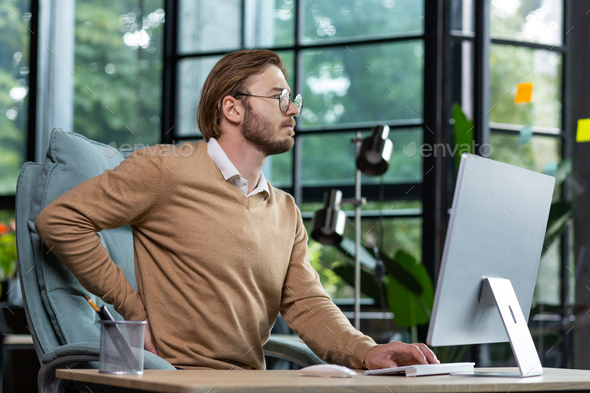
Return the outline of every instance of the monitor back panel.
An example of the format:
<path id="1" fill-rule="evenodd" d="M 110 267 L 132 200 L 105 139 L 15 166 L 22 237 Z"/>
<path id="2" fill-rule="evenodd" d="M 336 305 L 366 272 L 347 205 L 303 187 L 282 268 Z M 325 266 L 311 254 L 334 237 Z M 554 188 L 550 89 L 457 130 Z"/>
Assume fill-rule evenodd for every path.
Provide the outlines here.
<path id="1" fill-rule="evenodd" d="M 460 345 L 509 341 L 495 304 L 483 304 L 478 302 L 482 278 L 491 277 L 510 279 L 524 314 L 528 320 L 555 182 L 553 177 L 473 155 L 463 154 L 461 162 L 449 223 L 427 342 L 434 346 Z"/>

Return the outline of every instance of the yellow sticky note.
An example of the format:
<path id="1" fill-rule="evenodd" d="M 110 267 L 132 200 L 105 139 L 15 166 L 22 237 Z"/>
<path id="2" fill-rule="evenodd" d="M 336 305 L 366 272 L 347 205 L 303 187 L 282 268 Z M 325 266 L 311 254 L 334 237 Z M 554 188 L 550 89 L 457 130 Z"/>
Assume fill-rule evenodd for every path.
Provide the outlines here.
<path id="1" fill-rule="evenodd" d="M 533 88 L 533 84 L 531 83 L 521 83 L 516 85 L 517 88 L 515 98 L 514 100 L 515 104 L 523 103 L 527 103 L 531 102 Z"/>
<path id="2" fill-rule="evenodd" d="M 577 142 L 586 142 L 590 141 L 590 119 L 579 119 L 578 122 L 577 132 L 576 139 Z"/>

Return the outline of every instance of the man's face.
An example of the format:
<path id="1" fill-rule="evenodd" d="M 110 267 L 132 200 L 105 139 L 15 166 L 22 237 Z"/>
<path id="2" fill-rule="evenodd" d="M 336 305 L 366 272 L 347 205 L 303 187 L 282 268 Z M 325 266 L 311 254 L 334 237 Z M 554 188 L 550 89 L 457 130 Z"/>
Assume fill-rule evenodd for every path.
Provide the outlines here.
<path id="1" fill-rule="evenodd" d="M 267 156 L 286 152 L 292 149 L 294 142 L 293 136 L 295 123 L 294 116 L 299 114 L 298 110 L 292 102 L 285 114 L 280 111 L 278 97 L 283 89 L 290 89 L 282 73 L 278 67 L 271 65 L 261 74 L 254 76 L 248 88 L 248 94 L 270 97 L 274 98 L 244 97 L 247 101 L 245 105 L 246 111 L 242 127 L 242 135 L 249 143 Z"/>

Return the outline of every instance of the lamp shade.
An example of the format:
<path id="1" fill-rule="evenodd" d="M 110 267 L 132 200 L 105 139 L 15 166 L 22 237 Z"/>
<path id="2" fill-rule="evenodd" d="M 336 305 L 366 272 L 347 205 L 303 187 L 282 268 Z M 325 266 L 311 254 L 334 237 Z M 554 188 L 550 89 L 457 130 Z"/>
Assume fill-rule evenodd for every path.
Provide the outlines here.
<path id="1" fill-rule="evenodd" d="M 393 143 L 388 138 L 389 130 L 389 126 L 385 125 L 381 125 L 373 128 L 373 134 L 369 137 L 363 139 L 358 157 L 357 156 L 356 162 L 357 168 L 363 173 L 368 176 L 379 176 L 386 172 L 393 149 Z"/>
<path id="2" fill-rule="evenodd" d="M 322 244 L 327 245 L 338 245 L 342 240 L 345 228 L 346 218 L 344 211 L 340 210 L 340 205 L 342 198 L 342 191 L 335 189 L 324 192 L 324 208 L 315 212 L 312 222 L 312 228 L 311 237 Z"/>

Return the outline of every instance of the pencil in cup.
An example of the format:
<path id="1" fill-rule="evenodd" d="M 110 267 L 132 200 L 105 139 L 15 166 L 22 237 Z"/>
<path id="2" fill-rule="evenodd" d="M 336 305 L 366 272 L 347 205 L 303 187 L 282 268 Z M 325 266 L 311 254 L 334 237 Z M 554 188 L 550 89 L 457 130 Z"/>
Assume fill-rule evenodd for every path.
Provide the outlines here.
<path id="1" fill-rule="evenodd" d="M 119 325 L 126 322 L 122 321 L 116 321 L 108 309 L 104 305 L 99 309 L 89 296 L 85 295 L 86 299 L 93 308 L 98 314 L 101 320 L 102 328 L 105 329 L 109 337 L 120 356 L 120 361 L 117 361 L 116 357 L 108 356 L 108 363 L 114 363 L 121 367 L 121 371 L 134 370 L 142 369 L 141 359 L 139 359 L 133 351 L 129 343 Z M 106 354 L 107 348 L 103 348 Z"/>

